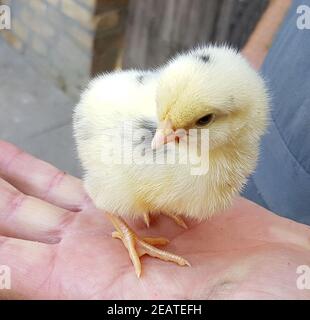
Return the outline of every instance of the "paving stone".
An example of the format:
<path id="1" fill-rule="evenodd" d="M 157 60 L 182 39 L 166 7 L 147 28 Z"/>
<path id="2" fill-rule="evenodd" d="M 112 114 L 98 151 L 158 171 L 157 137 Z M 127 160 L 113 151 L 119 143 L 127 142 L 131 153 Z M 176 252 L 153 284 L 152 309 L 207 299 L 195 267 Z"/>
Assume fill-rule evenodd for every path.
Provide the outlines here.
<path id="1" fill-rule="evenodd" d="M 41 74 L 36 72 L 23 56 L 19 55 L 16 51 L 7 45 L 4 40 L 0 40 L 0 139 L 8 141 L 13 143 L 30 153 L 38 157 L 51 163 L 61 169 L 77 176 L 81 176 L 81 173 L 75 151 L 75 147 L 72 137 L 71 125 L 72 113 L 74 102 L 59 89 L 54 84 L 51 80 L 44 79 Z"/>

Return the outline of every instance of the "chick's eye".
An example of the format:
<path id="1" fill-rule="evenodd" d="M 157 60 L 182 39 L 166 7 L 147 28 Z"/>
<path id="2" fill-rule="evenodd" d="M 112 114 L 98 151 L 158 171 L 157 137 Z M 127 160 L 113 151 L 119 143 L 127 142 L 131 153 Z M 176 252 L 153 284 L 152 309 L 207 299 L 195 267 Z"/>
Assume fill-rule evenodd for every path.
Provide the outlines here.
<path id="1" fill-rule="evenodd" d="M 214 118 L 214 114 L 211 113 L 211 114 L 206 115 L 198 120 L 196 123 L 196 125 L 202 127 L 200 126 L 204 126 L 212 122 Z"/>

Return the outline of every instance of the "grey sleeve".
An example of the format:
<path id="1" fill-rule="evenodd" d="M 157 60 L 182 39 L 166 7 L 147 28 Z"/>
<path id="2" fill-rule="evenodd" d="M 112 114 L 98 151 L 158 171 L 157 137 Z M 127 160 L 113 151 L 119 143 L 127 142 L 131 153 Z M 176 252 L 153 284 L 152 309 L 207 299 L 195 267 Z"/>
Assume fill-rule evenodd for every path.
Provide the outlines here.
<path id="1" fill-rule="evenodd" d="M 255 173 L 251 176 L 242 195 L 276 213 L 303 223 L 310 224 L 310 20 L 310 0 L 295 0 L 267 56 L 261 71 L 267 82 L 271 95 L 272 110 L 270 123 L 267 134 L 262 138 L 260 159 Z"/>

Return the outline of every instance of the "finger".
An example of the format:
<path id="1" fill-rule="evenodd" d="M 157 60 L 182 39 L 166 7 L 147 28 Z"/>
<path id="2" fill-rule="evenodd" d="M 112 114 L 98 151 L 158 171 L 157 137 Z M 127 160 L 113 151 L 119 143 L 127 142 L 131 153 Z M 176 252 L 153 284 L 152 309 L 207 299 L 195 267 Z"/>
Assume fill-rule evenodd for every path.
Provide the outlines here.
<path id="1" fill-rule="evenodd" d="M 56 243 L 60 242 L 64 230 L 73 220 L 76 216 L 76 214 L 43 201 L 23 194 L 5 181 L 0 178 L 0 234 L 11 237 L 49 243 Z"/>
<path id="2" fill-rule="evenodd" d="M 22 298 L 26 299 L 32 298 L 36 298 L 38 294 L 42 294 L 44 291 L 44 283 L 48 284 L 48 277 L 53 269 L 55 260 L 56 250 L 56 246 L 52 246 L 40 243 L 4 237 L 0 236 L 0 255 L 1 259 L 0 264 L 2 268 L 0 275 L 2 281 L 2 285 L 6 290 L 0 290 L 0 298 Z"/>
<path id="3" fill-rule="evenodd" d="M 46 162 L 39 160 L 26 153 L 9 143 L 0 140 L 0 176 L 9 182 L 24 193 L 47 201 L 60 207 L 73 211 L 79 211 L 84 205 L 87 200 L 87 197 L 80 180 L 61 171 Z"/>

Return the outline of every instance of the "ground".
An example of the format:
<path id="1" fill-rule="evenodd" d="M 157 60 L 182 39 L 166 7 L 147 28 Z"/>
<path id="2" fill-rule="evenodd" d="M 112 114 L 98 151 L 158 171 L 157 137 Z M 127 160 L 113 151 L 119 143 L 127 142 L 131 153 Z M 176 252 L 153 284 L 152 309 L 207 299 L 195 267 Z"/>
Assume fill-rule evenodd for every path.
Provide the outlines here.
<path id="1" fill-rule="evenodd" d="M 54 85 L 52 81 L 47 80 L 34 70 L 30 63 L 22 56 L 0 39 L 0 111 L 0 139 L 8 141 L 15 144 L 30 153 L 41 159 L 48 161 L 62 170 L 66 171 L 73 175 L 80 176 L 81 172 L 75 151 L 71 126 L 72 111 L 75 103 L 59 89 Z"/>

